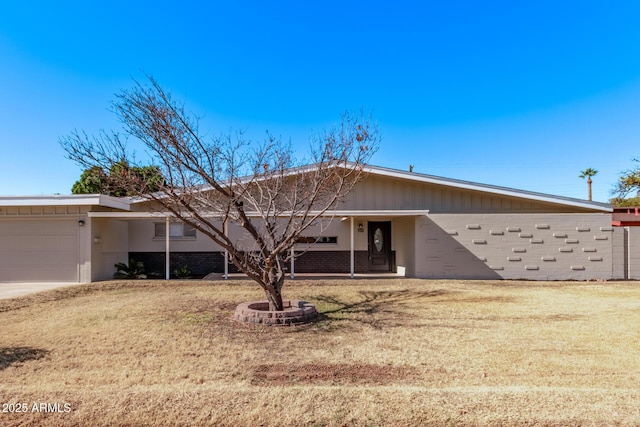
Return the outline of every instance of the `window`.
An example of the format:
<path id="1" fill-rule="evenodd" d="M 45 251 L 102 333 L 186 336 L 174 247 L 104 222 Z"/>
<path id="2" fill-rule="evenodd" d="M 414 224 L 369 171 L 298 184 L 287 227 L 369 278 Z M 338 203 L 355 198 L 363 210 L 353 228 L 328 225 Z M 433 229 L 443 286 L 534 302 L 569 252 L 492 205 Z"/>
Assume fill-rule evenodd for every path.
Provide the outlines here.
<path id="1" fill-rule="evenodd" d="M 331 243 L 336 244 L 337 242 L 337 236 L 318 236 L 320 237 L 312 236 L 301 236 L 296 239 L 296 243 L 304 243 L 308 244 L 321 243 Z"/>
<path id="2" fill-rule="evenodd" d="M 169 235 L 170 239 L 183 239 L 187 240 L 196 238 L 196 229 L 190 225 L 179 222 L 170 222 L 169 227 Z M 166 223 L 162 222 L 163 223 L 154 223 L 155 231 L 154 238 L 159 239 L 166 239 Z"/>

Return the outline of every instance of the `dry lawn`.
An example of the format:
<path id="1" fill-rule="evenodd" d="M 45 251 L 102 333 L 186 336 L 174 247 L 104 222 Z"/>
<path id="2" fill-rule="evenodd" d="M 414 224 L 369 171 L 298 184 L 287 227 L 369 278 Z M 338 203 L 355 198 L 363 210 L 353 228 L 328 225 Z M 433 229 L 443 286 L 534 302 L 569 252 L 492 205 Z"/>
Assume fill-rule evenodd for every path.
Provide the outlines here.
<path id="1" fill-rule="evenodd" d="M 387 280 L 307 280 L 287 283 L 285 295 L 314 302 L 324 318 L 311 326 L 271 328 L 234 323 L 230 318 L 237 303 L 261 298 L 261 291 L 249 281 L 221 282 L 110 282 L 82 285 L 0 302 L 0 397 L 2 426 L 178 426 L 221 425 L 246 426 L 587 425 L 640 425 L 640 283 L 617 283 Z M 7 412 L 23 407 L 14 404 L 25 404 L 26 413 Z"/>

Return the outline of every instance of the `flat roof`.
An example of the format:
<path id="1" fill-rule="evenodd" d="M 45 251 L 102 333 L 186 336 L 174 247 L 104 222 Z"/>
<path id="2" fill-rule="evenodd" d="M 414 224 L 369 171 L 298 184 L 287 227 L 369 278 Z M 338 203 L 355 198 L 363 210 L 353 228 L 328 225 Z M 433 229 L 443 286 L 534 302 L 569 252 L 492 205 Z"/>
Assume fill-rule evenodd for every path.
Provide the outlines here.
<path id="1" fill-rule="evenodd" d="M 126 198 L 121 198 L 98 194 L 91 194 L 83 195 L 59 195 L 37 196 L 0 196 L 0 206 L 100 206 L 125 210 L 129 210 L 131 202 Z"/>

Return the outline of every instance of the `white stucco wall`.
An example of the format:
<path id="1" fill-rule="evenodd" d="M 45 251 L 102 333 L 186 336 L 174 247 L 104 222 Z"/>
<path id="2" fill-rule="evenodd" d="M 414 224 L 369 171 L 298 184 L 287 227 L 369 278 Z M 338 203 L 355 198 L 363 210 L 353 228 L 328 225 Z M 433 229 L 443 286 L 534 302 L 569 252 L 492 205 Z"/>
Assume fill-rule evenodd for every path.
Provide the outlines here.
<path id="1" fill-rule="evenodd" d="M 100 218 L 91 218 L 91 232 L 87 244 L 91 249 L 91 257 L 92 269 L 91 280 L 95 281 L 112 279 L 115 271 L 114 264 L 118 262 L 128 263 L 128 222 L 124 220 Z"/>
<path id="2" fill-rule="evenodd" d="M 165 252 L 165 239 L 154 239 L 154 223 L 160 223 L 164 220 L 154 219 L 136 219 L 134 220 L 127 220 L 129 224 L 128 232 L 129 248 L 130 252 Z M 328 221 L 310 228 L 302 234 L 306 236 L 318 236 L 324 230 L 321 235 L 338 237 L 336 244 L 298 245 L 300 249 L 311 247 L 316 251 L 331 250 L 350 250 L 350 222 L 336 218 L 329 225 Z M 170 239 L 170 251 L 181 252 L 220 251 L 220 247 L 207 236 L 200 231 L 196 231 L 196 239 Z M 244 242 L 246 246 L 253 244 L 240 227 L 232 224 L 229 228 L 229 234 L 232 240 Z M 366 233 L 355 233 L 356 247 L 366 248 Z"/>

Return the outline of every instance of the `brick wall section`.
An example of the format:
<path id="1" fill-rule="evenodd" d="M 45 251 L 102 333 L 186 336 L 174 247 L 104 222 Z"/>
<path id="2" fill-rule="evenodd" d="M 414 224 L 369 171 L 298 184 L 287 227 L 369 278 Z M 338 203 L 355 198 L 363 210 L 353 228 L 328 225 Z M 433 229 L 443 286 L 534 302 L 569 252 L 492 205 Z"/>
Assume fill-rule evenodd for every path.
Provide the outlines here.
<path id="1" fill-rule="evenodd" d="M 308 251 L 296 258 L 294 267 L 296 273 L 350 273 L 350 251 Z M 224 272 L 224 258 L 222 253 L 216 252 L 170 252 L 170 271 L 172 275 L 174 271 L 186 265 L 194 276 L 203 276 L 212 272 L 219 273 Z M 148 273 L 157 273 L 164 277 L 165 267 L 165 252 L 129 252 L 129 257 L 144 263 L 145 268 Z M 368 251 L 354 251 L 355 273 L 366 273 L 368 269 Z M 229 264 L 229 272 L 234 273 L 238 271 L 234 265 Z M 395 252 L 392 252 L 392 260 L 395 260 Z M 290 266 L 287 265 L 287 272 Z"/>
<path id="2" fill-rule="evenodd" d="M 186 265 L 193 276 L 203 276 L 212 272 L 220 273 L 224 272 L 224 257 L 222 253 L 216 252 L 170 252 L 170 272 L 172 276 L 174 271 Z M 129 252 L 129 257 L 144 263 L 145 269 L 148 273 L 157 273 L 164 277 L 165 267 L 165 252 Z M 232 273 L 238 272 L 234 265 L 229 264 L 229 272 Z"/>
<path id="3" fill-rule="evenodd" d="M 350 251 L 310 251 L 302 254 L 295 260 L 294 268 L 296 273 L 350 273 Z M 368 271 L 368 255 L 367 251 L 354 251 L 355 273 L 363 273 Z"/>

